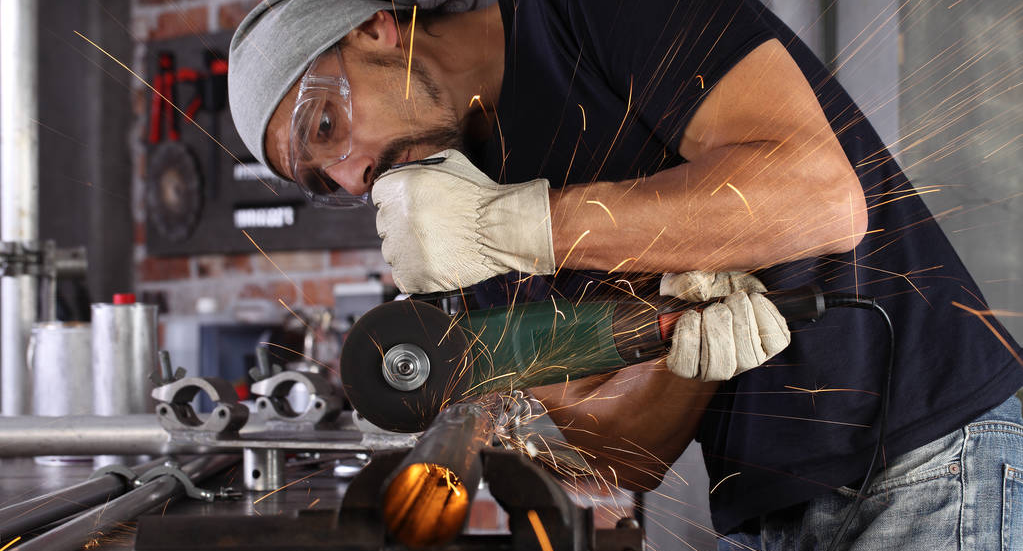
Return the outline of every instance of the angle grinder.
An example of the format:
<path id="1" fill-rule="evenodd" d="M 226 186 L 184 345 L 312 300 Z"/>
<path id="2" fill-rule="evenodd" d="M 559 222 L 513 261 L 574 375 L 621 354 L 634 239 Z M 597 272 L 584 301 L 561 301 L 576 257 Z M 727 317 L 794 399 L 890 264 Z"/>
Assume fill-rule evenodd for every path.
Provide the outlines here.
<path id="1" fill-rule="evenodd" d="M 381 304 L 363 315 L 352 327 L 343 346 L 340 365 L 342 382 L 350 402 L 361 415 L 378 427 L 397 432 L 422 432 L 441 409 L 452 403 L 498 391 L 530 388 L 610 372 L 632 365 L 666 356 L 676 321 L 686 309 L 701 309 L 712 303 L 690 303 L 663 296 L 651 301 L 632 298 L 573 302 L 562 298 L 480 310 L 445 311 L 435 304 L 450 304 L 433 295 L 430 300 L 412 299 Z M 814 285 L 791 290 L 766 293 L 788 322 L 816 320 L 826 309 L 825 295 Z M 450 294 L 439 298 L 458 297 Z"/>

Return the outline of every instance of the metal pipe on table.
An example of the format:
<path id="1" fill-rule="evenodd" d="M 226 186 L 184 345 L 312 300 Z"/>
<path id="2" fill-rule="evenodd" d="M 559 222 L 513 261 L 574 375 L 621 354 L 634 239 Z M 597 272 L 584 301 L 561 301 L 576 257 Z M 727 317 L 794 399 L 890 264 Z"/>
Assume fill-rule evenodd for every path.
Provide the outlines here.
<path id="1" fill-rule="evenodd" d="M 47 494 L 5 507 L 0 509 L 0 534 L 7 536 L 21 534 L 71 516 L 123 494 L 133 488 L 132 482 L 120 474 L 108 473 Z M 132 467 L 131 470 L 138 475 L 163 464 L 168 458 L 163 458 Z"/>
<path id="2" fill-rule="evenodd" d="M 0 241 L 26 243 L 38 241 L 39 188 L 38 167 L 38 133 L 36 121 L 38 117 L 37 40 L 38 3 L 34 0 L 6 0 L 0 3 L 0 118 L 0 172 L 0 203 L 2 226 Z M 0 278 L 0 411 L 5 415 L 21 415 L 30 412 L 28 378 L 25 354 L 27 339 L 36 318 L 37 277 L 32 274 Z"/>
<path id="3" fill-rule="evenodd" d="M 495 395 L 478 400 L 451 405 L 440 412 L 385 485 L 383 508 L 384 519 L 390 532 L 407 547 L 418 548 L 444 544 L 458 535 L 464 525 L 482 475 L 481 449 L 490 442 L 502 402 Z"/>
<path id="4" fill-rule="evenodd" d="M 120 416 L 97 416 L 91 415 L 56 417 L 23 416 L 11 417 L 0 417 L 0 457 L 18 457 L 46 455 L 159 455 L 175 453 L 189 453 L 206 451 L 201 447 L 189 444 L 172 442 L 171 436 L 159 423 L 158 419 L 152 413 Z"/>
<path id="5" fill-rule="evenodd" d="M 100 540 L 108 530 L 120 524 L 131 521 L 147 511 L 185 493 L 187 488 L 181 481 L 169 474 L 156 478 L 68 522 L 18 546 L 18 551 L 76 551 L 95 541 Z M 235 464 L 240 458 L 236 455 L 213 455 L 200 457 L 183 465 L 180 470 L 195 484 Z"/>

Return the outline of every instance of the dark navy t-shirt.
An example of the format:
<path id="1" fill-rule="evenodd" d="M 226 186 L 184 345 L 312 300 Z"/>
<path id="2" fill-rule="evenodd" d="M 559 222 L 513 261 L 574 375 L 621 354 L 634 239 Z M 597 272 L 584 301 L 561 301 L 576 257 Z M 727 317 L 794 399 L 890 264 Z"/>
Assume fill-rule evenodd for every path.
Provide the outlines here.
<path id="1" fill-rule="evenodd" d="M 983 321 L 956 305 L 985 310 L 981 294 L 931 215 L 860 110 L 814 55 L 785 25 L 755 0 L 500 0 L 506 35 L 505 73 L 493 137 L 470 155 L 476 164 L 499 183 L 514 183 L 544 176 L 555 186 L 610 180 L 633 186 L 635 178 L 686 162 L 677 153 L 683 132 L 702 99 L 735 63 L 766 40 L 779 39 L 804 72 L 862 184 L 869 209 L 868 234 L 852 253 L 815 257 L 775 266 L 756 273 L 771 290 L 815 283 L 826 290 L 875 296 L 894 322 L 897 346 L 885 454 L 889 459 L 954 430 L 999 403 L 1023 385 L 1023 369 L 1012 356 L 1020 348 L 994 319 L 987 320 L 1009 345 L 1001 343 Z M 712 515 L 716 529 L 727 534 L 748 519 L 800 502 L 863 477 L 877 438 L 875 422 L 887 354 L 887 331 L 871 311 L 835 310 L 816 323 L 793 324 L 793 344 L 767 364 L 724 383 L 704 413 L 699 434 L 710 478 Z M 478 285 L 478 296 L 500 303 L 519 291 L 519 299 L 547 300 L 551 294 L 577 295 L 596 285 L 622 286 L 624 280 L 656 284 L 655 276 L 562 272 L 556 280 L 532 278 L 524 286 L 515 276 Z"/>

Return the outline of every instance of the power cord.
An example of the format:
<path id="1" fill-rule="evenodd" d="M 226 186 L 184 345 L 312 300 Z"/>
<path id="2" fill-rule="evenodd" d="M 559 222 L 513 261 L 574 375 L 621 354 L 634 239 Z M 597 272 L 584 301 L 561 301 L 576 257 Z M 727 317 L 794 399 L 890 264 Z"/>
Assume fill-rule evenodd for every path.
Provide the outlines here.
<path id="1" fill-rule="evenodd" d="M 828 551 L 836 551 L 865 498 L 865 493 L 876 477 L 875 468 L 883 455 L 884 445 L 884 438 L 887 428 L 888 414 L 895 355 L 895 337 L 893 325 L 888 314 L 873 298 L 861 297 L 854 295 L 842 293 L 825 293 L 824 298 L 825 309 L 845 307 L 865 309 L 869 309 L 880 315 L 887 327 L 889 336 L 889 347 L 887 367 L 883 374 L 881 390 L 881 401 L 875 421 L 875 425 L 879 426 L 879 432 L 875 448 L 865 476 L 861 484 L 854 502 L 828 547 Z"/>

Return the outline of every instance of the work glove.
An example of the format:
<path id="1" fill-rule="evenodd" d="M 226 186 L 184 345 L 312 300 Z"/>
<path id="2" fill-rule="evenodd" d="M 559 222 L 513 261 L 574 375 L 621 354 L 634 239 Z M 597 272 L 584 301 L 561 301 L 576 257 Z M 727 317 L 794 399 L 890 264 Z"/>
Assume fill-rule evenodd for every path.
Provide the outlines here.
<path id="1" fill-rule="evenodd" d="M 376 223 L 378 234 L 383 240 L 382 251 L 385 261 L 390 264 L 396 285 L 405 293 L 428 293 L 454 290 L 512 271 L 550 275 L 555 269 L 547 180 L 541 179 L 519 184 L 498 185 L 456 150 L 446 150 L 434 156 L 446 159 L 438 164 L 412 164 L 393 169 L 383 174 L 375 183 L 371 192 L 372 201 L 378 209 Z"/>
<path id="2" fill-rule="evenodd" d="M 788 346 L 791 337 L 785 320 L 776 307 L 762 293 L 766 292 L 764 285 L 754 276 L 740 272 L 710 272 L 694 271 L 678 274 L 667 274 L 662 277 L 660 291 L 661 296 L 672 296 L 688 302 L 701 302 L 724 296 L 722 301 L 707 307 L 700 312 L 690 310 L 683 313 L 676 323 L 667 362 L 668 369 L 680 377 L 710 381 L 726 380 L 760 365 Z"/>

